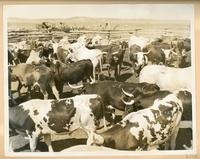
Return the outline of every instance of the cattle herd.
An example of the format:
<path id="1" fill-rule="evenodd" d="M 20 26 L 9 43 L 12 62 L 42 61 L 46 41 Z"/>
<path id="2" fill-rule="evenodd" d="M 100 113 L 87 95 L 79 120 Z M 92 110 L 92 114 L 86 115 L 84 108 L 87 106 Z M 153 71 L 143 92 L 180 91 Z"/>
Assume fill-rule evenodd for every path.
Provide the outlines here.
<path id="1" fill-rule="evenodd" d="M 52 135 L 70 134 L 78 129 L 82 129 L 87 135 L 86 146 L 107 147 L 117 150 L 145 151 L 150 150 L 185 150 L 192 149 L 193 138 L 192 133 L 192 83 L 191 50 L 191 40 L 188 38 L 177 38 L 164 36 L 152 39 L 132 34 L 129 39 L 117 40 L 112 40 L 106 45 L 100 44 L 103 39 L 100 35 L 96 35 L 90 38 L 84 34 L 78 38 L 72 40 L 65 36 L 59 40 L 52 39 L 47 41 L 42 41 L 38 39 L 34 39 L 8 44 L 8 80 L 9 108 L 9 129 L 10 147 L 9 151 L 14 151 L 11 136 L 20 135 L 28 139 L 31 153 L 36 151 L 38 142 L 45 142 L 48 147 L 48 151 L 54 151 L 52 144 Z M 122 80 L 122 77 L 127 70 L 131 73 L 130 77 L 134 77 L 137 80 L 133 81 Z M 17 87 L 14 91 L 13 83 L 17 83 Z"/>

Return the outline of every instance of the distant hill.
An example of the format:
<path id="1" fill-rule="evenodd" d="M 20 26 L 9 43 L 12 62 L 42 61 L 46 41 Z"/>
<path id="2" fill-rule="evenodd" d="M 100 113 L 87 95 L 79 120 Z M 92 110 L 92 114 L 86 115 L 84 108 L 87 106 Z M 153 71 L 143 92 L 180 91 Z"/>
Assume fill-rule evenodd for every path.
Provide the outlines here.
<path id="1" fill-rule="evenodd" d="M 60 21 L 67 22 L 83 22 L 85 23 L 89 21 L 90 22 L 94 21 L 97 22 L 104 22 L 106 21 L 111 23 L 112 22 L 117 22 L 115 21 L 122 22 L 127 22 L 134 21 L 136 23 L 146 22 L 155 23 L 187 23 L 190 21 L 182 20 L 163 20 L 147 19 L 129 19 L 107 18 L 103 18 L 87 17 L 70 17 L 72 18 L 67 18 L 65 19 L 61 18 L 51 19 L 53 18 L 45 19 L 32 19 L 16 18 L 10 18 L 9 17 L 8 22 L 14 23 L 15 22 L 26 22 L 35 23 L 43 21 L 50 22 L 62 22 Z"/>

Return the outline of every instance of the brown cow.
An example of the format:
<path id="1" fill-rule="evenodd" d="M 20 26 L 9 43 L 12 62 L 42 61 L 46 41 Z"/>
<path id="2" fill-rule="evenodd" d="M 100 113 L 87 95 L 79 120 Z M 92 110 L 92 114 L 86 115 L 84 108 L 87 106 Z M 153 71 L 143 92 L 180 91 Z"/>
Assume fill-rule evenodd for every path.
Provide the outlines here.
<path id="1" fill-rule="evenodd" d="M 48 98 L 47 87 L 50 86 L 57 100 L 59 97 L 58 92 L 55 86 L 53 75 L 52 71 L 47 67 L 43 65 L 37 66 L 36 66 L 29 64 L 22 63 L 15 66 L 13 66 L 9 69 L 11 69 L 11 81 L 17 81 L 19 82 L 18 89 L 19 96 L 21 96 L 20 91 L 22 87 L 23 86 L 27 87 L 28 85 L 28 89 L 29 93 L 31 91 L 31 87 L 34 86 L 38 85 L 40 87 L 41 91 L 43 94 L 45 99 L 47 99 Z"/>

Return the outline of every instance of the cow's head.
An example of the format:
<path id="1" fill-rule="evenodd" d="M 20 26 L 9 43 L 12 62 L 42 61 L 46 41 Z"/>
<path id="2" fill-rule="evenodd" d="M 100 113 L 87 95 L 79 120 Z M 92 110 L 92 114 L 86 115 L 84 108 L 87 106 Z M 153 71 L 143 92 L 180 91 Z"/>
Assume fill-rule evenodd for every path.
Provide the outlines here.
<path id="1" fill-rule="evenodd" d="M 120 44 L 120 49 L 123 51 L 127 50 L 125 49 L 128 48 L 128 42 L 124 41 L 123 40 Z"/>
<path id="2" fill-rule="evenodd" d="M 91 40 L 91 44 L 92 46 L 99 45 L 100 45 L 100 43 L 102 39 L 103 38 L 99 35 L 94 36 Z"/>
<path id="3" fill-rule="evenodd" d="M 148 64 L 148 57 L 146 55 L 150 53 L 150 51 L 146 53 L 142 52 L 139 52 L 135 53 L 133 59 L 134 57 L 133 62 L 133 64 L 135 72 L 137 72 L 139 75 L 139 73 L 144 66 Z"/>
<path id="4" fill-rule="evenodd" d="M 100 135 L 95 133 L 91 133 L 88 137 L 87 141 L 87 145 L 95 145 L 102 146 L 104 143 L 104 138 Z"/>
<path id="5" fill-rule="evenodd" d="M 174 48 L 169 49 L 165 49 L 161 48 L 162 52 L 163 51 L 165 55 L 165 63 L 168 64 L 169 64 L 173 57 L 173 55 L 178 55 L 176 54 L 178 53 L 174 52 Z"/>
<path id="6" fill-rule="evenodd" d="M 122 98 L 123 103 L 126 105 L 125 110 L 129 113 L 135 111 L 136 111 L 141 108 L 140 107 L 138 108 L 137 104 L 134 103 L 138 103 L 141 98 L 145 96 L 149 96 L 152 95 L 160 90 L 160 88 L 155 84 L 143 83 L 139 83 L 137 87 L 135 88 L 131 88 L 124 90 L 123 88 L 122 91 L 124 95 Z"/>
<path id="7" fill-rule="evenodd" d="M 81 43 L 82 44 L 86 45 L 87 41 L 87 36 L 85 35 L 80 36 L 77 40 L 77 42 Z"/>
<path id="8" fill-rule="evenodd" d="M 61 62 L 59 60 L 51 59 L 49 63 L 50 63 L 50 68 L 53 73 L 57 73 L 57 72 L 61 65 Z"/>

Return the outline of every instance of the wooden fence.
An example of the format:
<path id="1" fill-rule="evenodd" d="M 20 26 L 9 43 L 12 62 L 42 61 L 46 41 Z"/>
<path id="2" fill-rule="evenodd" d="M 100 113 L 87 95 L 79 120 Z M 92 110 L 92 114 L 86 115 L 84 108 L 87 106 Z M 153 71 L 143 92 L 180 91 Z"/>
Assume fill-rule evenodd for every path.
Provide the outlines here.
<path id="1" fill-rule="evenodd" d="M 43 29 L 43 31 L 39 30 L 33 30 L 9 31 L 8 34 L 8 42 L 10 43 L 17 42 L 28 39 L 38 39 L 43 41 L 44 40 L 49 40 L 53 38 L 56 39 L 60 39 L 64 36 L 68 36 L 70 40 L 71 39 L 77 39 L 80 35 L 85 34 L 89 36 L 92 36 L 98 34 L 105 38 L 109 39 L 110 40 L 122 39 L 127 40 L 134 32 L 134 34 L 138 34 L 142 36 L 144 36 L 148 38 L 153 38 L 163 36 L 161 35 L 167 36 L 184 37 L 188 37 L 189 35 L 189 30 L 176 30 L 170 29 L 172 30 L 156 29 L 136 29 L 134 30 L 74 30 L 67 33 L 60 31 L 45 32 Z"/>

